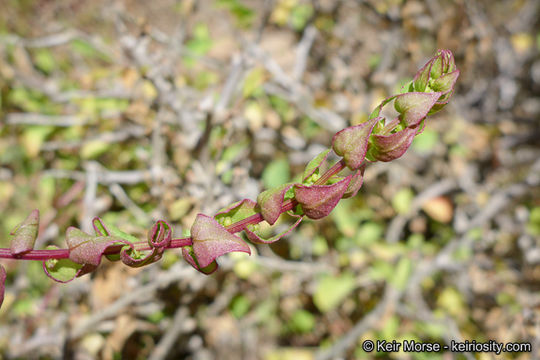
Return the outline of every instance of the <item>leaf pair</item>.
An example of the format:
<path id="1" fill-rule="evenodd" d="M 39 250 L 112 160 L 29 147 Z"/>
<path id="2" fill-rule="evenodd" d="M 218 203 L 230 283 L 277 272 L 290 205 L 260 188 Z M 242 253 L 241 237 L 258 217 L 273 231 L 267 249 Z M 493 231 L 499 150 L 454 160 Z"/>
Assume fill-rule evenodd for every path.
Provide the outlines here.
<path id="1" fill-rule="evenodd" d="M 144 266 L 160 259 L 165 248 L 170 244 L 172 237 L 172 228 L 167 222 L 160 220 L 152 227 L 148 234 L 148 243 L 151 250 L 145 254 L 137 251 L 134 244 L 138 239 L 113 227 L 107 228 L 102 220 L 96 217 L 93 221 L 95 235 L 90 235 L 74 227 L 68 228 L 66 232 L 66 241 L 69 251 L 69 259 L 51 259 L 43 261 L 43 267 L 46 274 L 53 279 L 59 282 L 69 282 L 75 278 L 94 271 L 99 265 L 103 256 L 113 261 L 120 260 L 125 264 L 132 267 Z M 122 246 L 121 252 L 110 255 L 106 254 L 107 250 L 114 246 Z"/>

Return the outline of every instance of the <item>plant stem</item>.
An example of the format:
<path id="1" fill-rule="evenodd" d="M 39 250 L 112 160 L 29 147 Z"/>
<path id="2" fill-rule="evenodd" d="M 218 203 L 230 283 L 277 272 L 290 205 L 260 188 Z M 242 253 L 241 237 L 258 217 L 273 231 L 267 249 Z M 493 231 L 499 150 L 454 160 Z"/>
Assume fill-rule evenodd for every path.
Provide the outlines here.
<path id="1" fill-rule="evenodd" d="M 60 249 L 38 250 L 32 250 L 20 255 L 13 255 L 10 249 L 0 248 L 0 258 L 4 258 L 20 260 L 36 260 L 59 259 L 64 259 L 69 257 L 69 249 Z"/>
<path id="2" fill-rule="evenodd" d="M 341 159 L 329 169 L 316 181 L 315 181 L 314 185 L 323 185 L 333 176 L 337 174 L 343 170 L 346 167 L 345 162 L 343 159 Z"/>
<path id="3" fill-rule="evenodd" d="M 32 250 L 20 255 L 13 255 L 10 249 L 4 248 L 0 248 L 0 258 L 4 258 L 20 260 L 35 260 L 64 259 L 69 258 L 69 249 Z M 226 227 L 227 231 L 233 234 L 244 230 L 248 225 L 261 223 L 264 219 L 259 212 L 249 217 L 241 220 Z M 346 167 L 344 160 L 341 159 L 323 174 L 313 185 L 324 185 L 333 176 L 337 174 Z M 170 245 L 166 248 L 178 248 L 191 245 L 193 244 L 191 237 L 172 239 Z M 293 209 L 298 203 L 293 199 L 289 199 L 282 204 L 281 213 L 284 213 Z M 104 254 L 107 255 L 118 254 L 125 245 L 114 245 L 107 248 Z M 151 248 L 146 241 L 134 242 L 133 244 L 136 250 L 140 251 L 151 250 Z"/>

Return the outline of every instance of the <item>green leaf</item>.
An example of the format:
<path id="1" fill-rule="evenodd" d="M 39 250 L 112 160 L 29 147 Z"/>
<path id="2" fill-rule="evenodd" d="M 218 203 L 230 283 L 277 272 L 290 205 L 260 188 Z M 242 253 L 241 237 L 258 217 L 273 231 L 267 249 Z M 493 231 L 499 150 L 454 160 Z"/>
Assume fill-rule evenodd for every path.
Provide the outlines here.
<path id="1" fill-rule="evenodd" d="M 264 83 L 266 77 L 264 68 L 258 67 L 248 73 L 244 81 L 243 90 L 242 88 L 243 97 L 247 98 L 247 97 L 259 95 L 263 92 L 261 87 Z"/>
<path id="2" fill-rule="evenodd" d="M 403 188 L 396 193 L 392 199 L 392 205 L 397 213 L 401 214 L 405 214 L 409 211 L 412 201 L 414 197 L 414 194 L 412 190 L 408 188 Z"/>
<path id="3" fill-rule="evenodd" d="M 527 229 L 531 234 L 535 236 L 539 236 L 540 234 L 540 206 L 532 209 L 529 216 L 529 220 L 527 225 Z"/>
<path id="4" fill-rule="evenodd" d="M 322 152 L 313 158 L 307 165 L 304 171 L 302 178 L 304 184 L 308 184 L 308 178 L 314 182 L 318 179 L 311 177 L 314 176 L 318 178 L 320 167 L 324 161 L 327 157 L 331 149 L 327 149 Z"/>
<path id="5" fill-rule="evenodd" d="M 438 143 L 440 142 L 438 133 L 435 131 L 427 129 L 422 133 L 416 136 L 415 140 L 412 144 L 413 149 L 417 152 L 423 154 L 429 154 Z"/>
<path id="6" fill-rule="evenodd" d="M 106 54 L 98 50 L 89 42 L 85 40 L 81 39 L 74 39 L 71 43 L 72 50 L 87 58 L 92 58 L 99 59 L 103 61 L 110 62 L 111 60 Z"/>
<path id="7" fill-rule="evenodd" d="M 254 274 L 257 268 L 257 263 L 248 259 L 242 258 L 235 262 L 233 269 L 236 275 L 237 276 L 241 279 L 247 279 Z"/>
<path id="8" fill-rule="evenodd" d="M 303 309 L 299 309 L 293 313 L 288 325 L 291 330 L 296 333 L 308 333 L 312 331 L 315 325 L 316 320 L 314 315 L 308 311 Z"/>
<path id="9" fill-rule="evenodd" d="M 356 286 L 355 277 L 349 273 L 345 273 L 337 276 L 324 275 L 318 282 L 313 297 L 313 301 L 319 310 L 324 313 L 334 309 L 342 303 L 349 294 L 353 291 Z"/>
<path id="10" fill-rule="evenodd" d="M 360 220 L 356 211 L 352 207 L 352 202 L 340 201 L 332 211 L 331 216 L 339 231 L 343 234 L 348 237 L 352 237 L 357 231 L 360 224 Z"/>
<path id="11" fill-rule="evenodd" d="M 34 55 L 34 59 L 36 67 L 40 70 L 47 74 L 52 72 L 56 66 L 56 62 L 50 50 L 46 49 L 38 49 Z"/>
<path id="12" fill-rule="evenodd" d="M 237 295 L 232 301 L 230 307 L 232 313 L 236 318 L 240 318 L 244 316 L 248 311 L 250 306 L 250 302 L 248 298 L 246 296 L 242 295 Z"/>
<path id="13" fill-rule="evenodd" d="M 131 243 L 135 243 L 140 241 L 138 238 L 121 230 L 115 226 L 113 225 L 107 225 L 107 229 L 111 232 L 111 236 L 120 238 L 127 241 Z"/>
<path id="14" fill-rule="evenodd" d="M 92 140 L 85 143 L 82 147 L 80 151 L 80 156 L 85 159 L 90 159 L 95 158 L 103 154 L 109 150 L 111 145 L 110 143 L 105 142 L 101 140 Z"/>
<path id="15" fill-rule="evenodd" d="M 59 282 L 68 282 L 72 280 L 76 277 L 77 273 L 82 267 L 83 265 L 74 262 L 68 259 L 62 259 L 58 260 L 47 260 L 45 264 L 50 275 L 54 279 Z"/>
<path id="16" fill-rule="evenodd" d="M 27 155 L 31 158 L 35 158 L 39 154 L 41 146 L 49 135 L 54 131 L 54 128 L 50 126 L 32 126 L 25 128 L 23 133 L 21 141 L 26 151 Z"/>
<path id="17" fill-rule="evenodd" d="M 290 173 L 289 162 L 285 157 L 281 159 L 275 160 L 268 164 L 264 170 L 262 174 L 262 178 L 263 182 L 265 188 L 269 189 L 277 187 L 289 181 L 290 177 Z"/>
<path id="18" fill-rule="evenodd" d="M 394 274 L 390 281 L 398 290 L 404 290 L 407 284 L 409 278 L 412 271 L 412 263 L 410 259 L 404 257 L 401 258 L 396 266 Z"/>
<path id="19" fill-rule="evenodd" d="M 210 33 L 208 27 L 204 23 L 200 23 L 195 26 L 193 32 L 193 38 L 186 43 L 186 47 L 189 51 L 195 55 L 201 56 L 207 53 L 212 47 L 213 43 L 210 37 Z"/>
<path id="20" fill-rule="evenodd" d="M 238 0 L 218 0 L 217 5 L 225 8 L 230 11 L 233 16 L 234 16 L 238 26 L 243 27 L 249 27 L 252 23 L 255 17 L 255 12 L 248 7 L 244 5 Z"/>
<path id="21" fill-rule="evenodd" d="M 437 304 L 440 308 L 444 309 L 451 315 L 458 317 L 463 316 L 465 307 L 466 306 L 462 295 L 459 291 L 452 287 L 446 287 L 440 294 L 437 299 Z"/>
<path id="22" fill-rule="evenodd" d="M 356 237 L 356 243 L 359 245 L 367 246 L 381 239 L 384 231 L 383 227 L 381 225 L 374 222 L 367 222 L 361 226 L 359 231 Z"/>
<path id="23" fill-rule="evenodd" d="M 380 338 L 385 339 L 394 339 L 397 337 L 399 328 L 400 326 L 400 320 L 397 315 L 393 315 L 387 319 L 384 323 L 384 327 L 382 328 L 380 332 L 381 334 Z"/>
<path id="24" fill-rule="evenodd" d="M 380 280 L 384 280 L 391 279 L 394 273 L 394 270 L 391 264 L 386 261 L 380 260 L 375 260 L 372 266 L 368 269 L 369 278 L 377 281 Z"/>
<path id="25" fill-rule="evenodd" d="M 292 9 L 291 14 L 290 22 L 293 28 L 298 31 L 303 29 L 313 14 L 313 9 L 311 5 L 307 4 L 300 4 Z"/>

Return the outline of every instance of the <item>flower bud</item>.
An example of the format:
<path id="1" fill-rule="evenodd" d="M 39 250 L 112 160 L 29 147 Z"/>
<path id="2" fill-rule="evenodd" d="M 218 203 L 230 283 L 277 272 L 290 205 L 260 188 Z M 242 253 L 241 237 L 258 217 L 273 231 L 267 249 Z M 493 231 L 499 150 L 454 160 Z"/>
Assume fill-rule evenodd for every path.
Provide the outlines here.
<path id="1" fill-rule="evenodd" d="M 427 92 L 436 91 L 445 93 L 451 90 L 460 71 L 456 69 L 454 58 L 452 52 L 448 50 L 439 50 L 436 56 L 435 56 L 418 71 L 413 80 L 414 91 Z M 454 72 L 458 72 L 449 78 L 454 78 L 451 88 L 446 87 L 444 92 L 442 89 L 433 89 L 434 82 L 444 76 Z M 444 82 L 448 84 L 448 81 Z"/>

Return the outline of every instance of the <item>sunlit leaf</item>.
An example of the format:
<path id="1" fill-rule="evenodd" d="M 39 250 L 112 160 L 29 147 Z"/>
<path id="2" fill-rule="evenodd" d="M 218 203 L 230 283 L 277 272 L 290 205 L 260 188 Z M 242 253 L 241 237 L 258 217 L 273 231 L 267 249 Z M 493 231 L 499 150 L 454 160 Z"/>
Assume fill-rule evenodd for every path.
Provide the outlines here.
<path id="1" fill-rule="evenodd" d="M 251 252 L 249 246 L 240 238 L 230 233 L 220 224 L 213 218 L 202 214 L 198 214 L 191 229 L 191 234 L 193 241 L 193 252 L 201 269 L 208 266 L 218 257 L 230 252 L 236 251 L 243 252 L 250 254 Z"/>
<path id="2" fill-rule="evenodd" d="M 350 293 L 355 289 L 356 285 L 355 279 L 353 275 L 349 273 L 344 273 L 337 276 L 326 275 L 318 280 L 315 292 L 313 298 L 314 303 L 321 312 L 325 313 L 334 309 L 341 304 Z"/>

